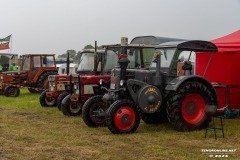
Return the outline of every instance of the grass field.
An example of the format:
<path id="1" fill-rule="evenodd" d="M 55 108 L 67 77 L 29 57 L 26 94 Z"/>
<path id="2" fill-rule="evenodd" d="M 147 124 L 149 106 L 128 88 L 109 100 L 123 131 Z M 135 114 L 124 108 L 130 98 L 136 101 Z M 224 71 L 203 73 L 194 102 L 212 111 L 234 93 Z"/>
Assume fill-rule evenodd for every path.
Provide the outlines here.
<path id="1" fill-rule="evenodd" d="M 108 129 L 103 127 L 99 128 L 88 128 L 84 123 L 81 117 L 65 117 L 58 109 L 53 107 L 49 108 L 44 108 L 39 105 L 39 94 L 31 94 L 25 89 L 21 89 L 20 97 L 15 98 L 11 98 L 0 96 L 0 160 L 17 159 L 18 160 L 34 159 L 41 160 L 54 159 L 58 160 L 95 159 L 108 159 L 121 160 L 136 159 L 140 160 L 151 159 L 176 159 L 181 160 L 190 159 L 208 159 L 212 154 L 220 156 L 229 156 L 222 159 L 240 159 L 240 119 L 232 119 L 224 120 L 225 134 L 226 138 L 222 139 L 219 131 L 217 140 L 213 139 L 213 134 L 208 134 L 209 138 L 204 138 L 205 130 L 190 132 L 177 132 L 170 127 L 169 124 L 153 125 L 146 125 L 142 121 L 136 133 L 125 135 L 113 135 Z M 233 153 L 204 153 L 201 149 L 232 149 Z"/>

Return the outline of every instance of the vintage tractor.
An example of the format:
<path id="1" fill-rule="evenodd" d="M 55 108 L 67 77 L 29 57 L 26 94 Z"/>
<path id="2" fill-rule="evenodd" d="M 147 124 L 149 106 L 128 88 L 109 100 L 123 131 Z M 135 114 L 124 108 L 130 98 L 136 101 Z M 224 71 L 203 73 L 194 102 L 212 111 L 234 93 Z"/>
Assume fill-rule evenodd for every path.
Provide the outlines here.
<path id="1" fill-rule="evenodd" d="M 0 92 L 3 93 L 3 87 L 5 88 L 2 83 L 3 83 L 3 72 L 16 71 L 18 71 L 19 66 L 20 68 L 18 61 L 19 63 L 18 56 L 17 54 L 7 53 L 0 53 Z M 13 96 L 17 96 L 19 95 L 19 91 L 12 87 L 11 87 L 7 90 L 10 90 L 10 93 L 13 93 Z"/>
<path id="2" fill-rule="evenodd" d="M 205 127 L 207 123 L 207 117 L 205 114 L 205 107 L 210 106 L 217 105 L 218 101 L 216 91 L 209 81 L 202 77 L 194 75 L 194 67 L 191 61 L 191 57 L 196 52 L 216 52 L 217 48 L 213 43 L 205 41 L 176 41 L 163 43 L 156 47 L 156 54 L 149 68 L 129 70 L 127 67 L 130 62 L 127 56 L 124 56 L 119 60 L 120 68 L 115 68 L 112 72 L 110 88 L 107 93 L 101 100 L 101 105 L 107 104 L 111 104 L 107 111 L 108 112 L 97 111 L 99 112 L 94 112 L 96 117 L 105 116 L 108 129 L 114 134 L 129 133 L 135 132 L 139 125 L 141 117 L 146 123 L 156 123 L 165 121 L 166 117 L 175 130 L 182 131 L 189 131 Z M 178 66 L 184 59 L 185 61 L 182 67 L 184 74 L 179 76 Z M 83 110 L 89 104 L 85 103 Z M 188 57 L 186 60 L 182 57 Z"/>
<path id="3" fill-rule="evenodd" d="M 150 67 L 151 62 L 153 57 L 155 53 L 155 49 L 154 47 L 158 44 L 169 41 L 177 40 L 179 39 L 162 37 L 148 36 L 143 36 L 141 37 L 137 37 L 132 40 L 130 44 L 122 43 L 121 52 L 127 53 L 128 54 L 123 54 L 119 56 L 120 60 L 127 56 L 128 56 L 129 60 L 130 60 L 128 65 L 123 67 L 126 67 L 128 72 L 124 71 L 121 75 L 117 74 L 115 75 L 114 69 L 111 74 L 111 82 L 110 87 L 113 91 L 117 91 L 115 87 L 119 88 L 120 83 L 118 83 L 120 78 L 120 76 L 125 76 L 126 79 L 131 79 L 135 77 L 134 72 L 136 70 L 143 70 Z M 83 119 L 86 125 L 90 127 L 96 127 L 105 125 L 105 117 L 106 113 L 105 112 L 109 107 L 113 101 L 104 101 L 102 97 L 104 96 L 102 95 L 92 96 L 84 105 L 83 108 L 83 114 L 82 112 Z M 128 96 L 125 92 L 121 92 L 122 96 Z M 110 94 L 106 94 L 105 97 L 109 96 L 113 96 Z M 122 65 L 120 63 L 120 67 L 117 68 L 118 71 Z M 100 85 L 105 81 L 101 80 Z M 115 99 L 116 98 L 121 95 L 116 95 Z M 123 81 L 121 81 L 121 83 L 126 83 Z M 144 71 L 143 74 L 145 74 Z"/>
<path id="4" fill-rule="evenodd" d="M 19 67 L 18 56 L 17 54 L 7 53 L 0 53 L 0 72 L 9 71 L 17 71 Z"/>
<path id="5" fill-rule="evenodd" d="M 64 75 L 52 75 L 48 76 L 49 86 L 49 90 L 44 91 L 40 96 L 40 102 L 41 106 L 45 107 L 49 106 L 53 106 L 57 105 L 59 110 L 61 110 L 61 103 L 64 98 L 69 94 L 73 88 L 74 87 L 69 84 L 73 84 L 73 77 L 75 77 L 68 74 Z M 94 75 L 93 68 L 94 70 L 94 64 L 93 59 L 95 51 L 95 49 L 85 49 L 79 54 L 81 54 L 79 63 L 77 71 L 77 74 L 84 75 Z M 97 49 L 99 50 L 96 50 L 97 57 L 97 61 L 101 60 L 103 58 L 100 56 L 104 55 L 105 50 L 101 49 Z"/>
<path id="6" fill-rule="evenodd" d="M 1 75 L 0 91 L 4 93 L 5 96 L 15 97 L 19 95 L 20 89 L 19 91 L 19 87 L 27 87 L 30 92 L 41 92 L 46 89 L 48 88 L 48 76 L 51 75 L 57 74 L 57 70 L 56 67 L 54 54 L 28 54 L 20 56 L 20 60 L 21 66 L 19 70 L 17 71 L 10 71 L 2 72 Z"/>
<path id="7" fill-rule="evenodd" d="M 105 56 L 103 56 L 103 60 L 101 63 L 102 73 L 95 76 L 87 76 L 81 75 L 78 79 L 77 75 L 73 77 L 73 83 L 74 85 L 73 94 L 65 97 L 62 102 L 61 108 L 64 115 L 72 115 L 70 116 L 80 115 L 82 107 L 86 100 L 93 96 L 105 93 L 106 89 L 109 85 L 110 77 L 110 73 L 113 68 L 117 65 L 117 56 L 120 52 L 121 46 L 119 45 L 105 45 L 106 51 Z M 132 61 L 129 65 L 130 68 L 139 68 L 150 64 L 152 57 L 154 53 L 154 49 L 153 45 L 168 41 L 170 38 L 160 38 L 152 36 L 142 36 L 140 37 L 135 37 L 131 42 L 128 48 L 129 54 L 131 55 Z M 101 121 L 102 117 L 98 120 L 97 116 L 95 122 L 99 123 Z M 99 107 L 95 110 L 100 110 L 103 108 Z M 102 87 L 100 86 L 99 81 L 101 82 Z M 142 53 L 142 52 L 144 52 L 144 57 Z"/>
<path id="8" fill-rule="evenodd" d="M 84 69 L 85 74 L 76 75 L 72 76 L 73 89 L 71 94 L 65 97 L 62 101 L 61 105 L 61 109 L 64 115 L 72 116 L 76 116 L 81 114 L 82 109 L 82 105 L 83 105 L 85 101 L 94 95 L 102 94 L 106 91 L 105 89 L 100 87 L 99 82 L 101 79 L 105 82 L 106 82 L 105 86 L 109 85 L 110 77 L 110 73 L 112 68 L 114 68 L 117 64 L 120 45 L 108 45 L 104 46 L 105 50 L 105 53 L 100 53 L 96 55 L 92 54 L 87 55 L 87 59 L 82 60 L 79 67 L 83 67 Z M 90 74 L 86 74 L 87 73 L 92 73 Z"/>

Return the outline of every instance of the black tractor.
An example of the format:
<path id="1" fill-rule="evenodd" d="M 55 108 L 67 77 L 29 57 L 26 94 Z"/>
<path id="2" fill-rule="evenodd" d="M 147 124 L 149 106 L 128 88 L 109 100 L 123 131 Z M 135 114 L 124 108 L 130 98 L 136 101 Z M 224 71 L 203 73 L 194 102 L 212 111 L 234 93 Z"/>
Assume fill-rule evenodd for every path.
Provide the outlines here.
<path id="1" fill-rule="evenodd" d="M 134 78 L 134 71 L 137 70 L 145 70 L 150 67 L 151 62 L 153 57 L 155 53 L 155 46 L 164 42 L 173 41 L 179 40 L 180 39 L 162 37 L 148 36 L 143 36 L 139 37 L 136 37 L 132 40 L 130 44 L 128 44 L 124 42 L 120 45 L 123 47 L 117 46 L 111 50 L 115 50 L 119 53 L 123 52 L 127 54 L 122 54 L 119 57 L 120 60 L 128 55 L 129 63 L 126 67 L 127 67 L 127 73 L 123 73 L 124 75 L 126 74 L 126 79 L 130 79 Z M 113 101 L 103 101 L 103 96 L 101 95 L 91 97 L 88 101 L 86 101 L 84 106 L 83 107 L 82 115 L 83 117 L 84 122 L 90 127 L 95 127 L 102 126 L 106 124 L 106 120 L 105 117 L 106 113 L 105 111 L 109 108 Z M 112 88 L 114 88 L 119 85 L 119 79 L 118 75 L 116 75 L 118 79 L 114 77 L 112 72 L 111 80 L 111 84 L 110 88 Z M 100 84 L 104 89 L 104 87 L 106 83 L 103 79 L 102 81 L 101 79 Z M 111 92 L 113 90 L 111 89 L 110 89 L 110 91 L 107 87 L 106 90 Z M 119 67 L 118 65 L 117 70 L 120 69 L 120 65 Z"/>
<path id="2" fill-rule="evenodd" d="M 179 131 L 189 131 L 204 128 L 207 123 L 207 117 L 205 114 L 205 107 L 217 105 L 218 101 L 216 91 L 209 81 L 202 77 L 195 75 L 195 65 L 196 59 L 194 56 L 196 52 L 216 52 L 217 48 L 213 43 L 206 41 L 201 41 L 196 40 L 192 41 L 179 41 L 162 43 L 156 47 L 156 53 L 149 67 L 150 68 L 128 70 L 127 67 L 130 61 L 123 51 L 122 58 L 119 60 L 120 68 L 116 68 L 112 70 L 112 74 L 110 88 L 108 94 L 104 95 L 102 99 L 104 103 L 111 104 L 106 113 L 105 114 L 107 126 L 112 133 L 117 134 L 135 132 L 139 125 L 141 117 L 146 123 L 159 123 L 168 120 L 173 127 L 175 129 Z M 183 75 L 179 74 L 183 70 Z"/>

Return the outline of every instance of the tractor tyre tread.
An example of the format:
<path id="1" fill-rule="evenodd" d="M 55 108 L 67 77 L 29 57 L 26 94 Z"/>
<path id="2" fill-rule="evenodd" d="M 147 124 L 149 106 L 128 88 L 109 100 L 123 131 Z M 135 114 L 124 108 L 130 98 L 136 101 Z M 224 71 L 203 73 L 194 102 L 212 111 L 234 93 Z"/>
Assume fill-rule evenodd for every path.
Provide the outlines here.
<path id="1" fill-rule="evenodd" d="M 126 133 L 126 134 L 130 133 L 134 133 L 137 129 L 140 123 L 140 108 L 137 107 L 134 103 L 134 102 L 128 99 L 121 99 L 123 100 L 118 100 L 116 101 L 109 107 L 107 111 L 106 124 L 109 130 L 114 134 L 121 134 Z M 133 126 L 130 129 L 126 130 L 121 130 L 117 128 L 114 122 L 114 117 L 116 112 L 121 106 L 125 106 L 125 105 L 131 108 L 135 113 L 135 122 Z"/>
<path id="2" fill-rule="evenodd" d="M 184 120 L 181 110 L 181 105 L 186 95 L 192 92 L 193 93 L 197 93 L 201 95 L 203 97 L 206 104 L 212 104 L 214 103 L 214 99 L 211 94 L 210 90 L 203 84 L 199 82 L 195 81 L 190 81 L 181 85 L 179 89 L 175 92 L 171 93 L 168 97 L 166 104 L 167 117 L 171 125 L 175 130 L 180 131 L 189 131 L 201 129 L 205 127 L 207 127 L 206 126 L 208 122 L 206 116 L 204 116 L 202 120 L 197 124 L 190 124 Z"/>
<path id="3" fill-rule="evenodd" d="M 102 96 L 98 95 L 96 96 L 94 96 L 88 99 L 84 104 L 82 110 L 82 115 L 84 123 L 89 127 L 93 127 L 91 128 L 102 126 L 106 126 L 106 122 L 105 122 L 101 124 L 94 123 L 89 116 L 90 112 L 89 114 L 92 105 L 97 101 L 98 102 L 102 102 L 103 100 L 102 101 Z"/>
<path id="4" fill-rule="evenodd" d="M 48 106 L 45 101 L 46 96 L 46 92 L 48 91 L 43 91 L 40 96 L 40 99 L 39 100 L 42 107 L 48 107 Z"/>
<path id="5" fill-rule="evenodd" d="M 12 85 L 8 86 L 7 86 L 4 91 L 3 94 L 7 97 L 18 97 L 20 93 L 20 89 L 18 87 L 14 86 L 10 86 Z M 11 88 L 15 88 L 16 90 L 16 94 L 14 95 L 9 95 L 9 91 Z"/>
<path id="6" fill-rule="evenodd" d="M 57 106 L 60 111 L 61 111 L 61 104 L 63 100 L 69 93 L 68 92 L 64 92 L 60 94 L 57 99 Z"/>

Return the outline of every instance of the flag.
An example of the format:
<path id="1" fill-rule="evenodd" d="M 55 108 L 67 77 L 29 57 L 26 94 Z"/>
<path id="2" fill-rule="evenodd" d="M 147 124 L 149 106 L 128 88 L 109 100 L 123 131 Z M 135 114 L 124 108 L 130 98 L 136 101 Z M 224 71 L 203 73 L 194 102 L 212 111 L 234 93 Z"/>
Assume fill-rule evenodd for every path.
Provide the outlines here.
<path id="1" fill-rule="evenodd" d="M 5 43 L 0 43 L 0 50 L 10 49 L 9 48 L 9 42 Z"/>
<path id="2" fill-rule="evenodd" d="M 2 39 L 0 39 L 0 42 L 10 42 L 11 36 L 11 35 L 8 36 Z"/>

